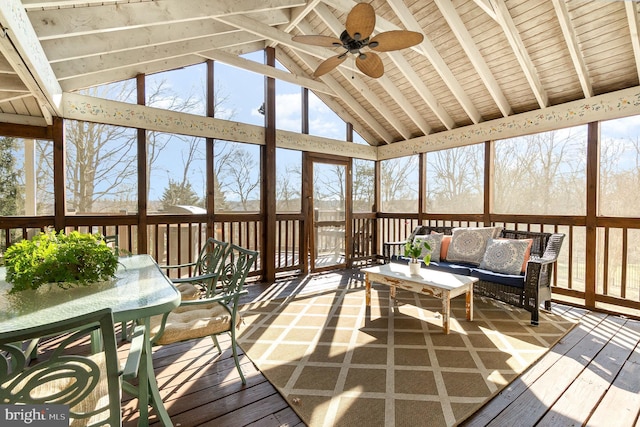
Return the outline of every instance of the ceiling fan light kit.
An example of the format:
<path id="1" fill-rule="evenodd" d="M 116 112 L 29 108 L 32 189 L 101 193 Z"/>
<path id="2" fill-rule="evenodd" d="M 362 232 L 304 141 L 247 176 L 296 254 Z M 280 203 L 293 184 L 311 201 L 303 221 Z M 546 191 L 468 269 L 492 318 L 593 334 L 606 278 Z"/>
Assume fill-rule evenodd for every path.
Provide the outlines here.
<path id="1" fill-rule="evenodd" d="M 375 11 L 369 3 L 358 3 L 348 14 L 344 31 L 340 34 L 340 40 L 334 37 L 318 35 L 305 35 L 293 36 L 292 41 L 323 47 L 342 47 L 347 51 L 335 56 L 331 57 L 322 62 L 313 73 L 313 77 L 319 77 L 329 72 L 346 60 L 347 53 L 354 55 L 357 68 L 366 75 L 373 78 L 380 78 L 384 73 L 384 65 L 379 56 L 374 52 L 360 52 L 365 48 L 381 52 L 385 52 L 403 49 L 421 43 L 424 37 L 421 33 L 411 31 L 399 30 L 384 32 L 371 37 L 375 26 Z"/>

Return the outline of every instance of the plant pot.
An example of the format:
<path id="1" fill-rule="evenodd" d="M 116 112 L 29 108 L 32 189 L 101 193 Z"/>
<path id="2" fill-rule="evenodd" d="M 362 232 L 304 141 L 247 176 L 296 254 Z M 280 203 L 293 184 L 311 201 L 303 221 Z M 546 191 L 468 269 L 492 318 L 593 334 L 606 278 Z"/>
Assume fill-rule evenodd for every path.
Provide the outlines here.
<path id="1" fill-rule="evenodd" d="M 411 275 L 418 275 L 420 274 L 421 264 L 420 262 L 415 262 L 411 261 L 409 264 L 410 272 Z"/>

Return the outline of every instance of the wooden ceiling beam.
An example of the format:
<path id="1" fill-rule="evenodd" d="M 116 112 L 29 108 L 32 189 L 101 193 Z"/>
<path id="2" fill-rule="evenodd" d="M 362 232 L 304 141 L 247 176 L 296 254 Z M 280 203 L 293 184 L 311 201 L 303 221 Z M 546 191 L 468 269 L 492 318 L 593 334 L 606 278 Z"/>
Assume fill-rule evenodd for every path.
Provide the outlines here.
<path id="1" fill-rule="evenodd" d="M 425 33 L 423 42 L 418 45 L 419 50 L 429 61 L 462 108 L 473 123 L 478 123 L 482 121 L 481 115 L 456 78 L 427 35 Z M 407 30 L 423 32 L 421 27 L 411 12 L 404 4 L 403 0 L 388 0 L 389 4 Z M 435 105 L 431 108 L 446 126 L 447 121 L 444 115 L 433 109 Z M 384 27 L 384 31 L 388 31 L 401 28 L 388 25 Z M 383 20 L 378 19 L 381 25 L 385 24 Z"/>
<path id="2" fill-rule="evenodd" d="M 236 56 L 220 50 L 212 50 L 199 53 L 202 57 L 213 60 L 248 71 L 263 75 L 300 86 L 308 88 L 316 92 L 324 93 L 331 96 L 335 96 L 334 92 L 322 82 L 293 74 L 285 71 Z"/>
<path id="3" fill-rule="evenodd" d="M 559 21 L 562 32 L 567 44 L 568 49 L 584 94 L 585 98 L 593 97 L 594 94 L 593 89 L 587 68 L 578 43 L 573 26 L 570 19 L 566 4 L 564 0 L 553 0 L 554 8 Z"/>
<path id="4" fill-rule="evenodd" d="M 207 18 L 200 20 L 185 22 L 170 23 L 165 26 L 149 26 L 151 27 L 125 29 L 111 32 L 108 37 L 101 33 L 72 37 L 60 38 L 45 40 L 41 43 L 51 63 L 125 51 L 154 46 L 159 46 L 221 34 L 236 32 L 238 28 Z"/>
<path id="5" fill-rule="evenodd" d="M 291 18 L 289 22 L 285 24 L 278 26 L 278 29 L 284 32 L 289 33 L 301 21 L 319 4 L 321 0 L 310 0 L 304 6 L 293 8 L 291 12 Z M 273 41 L 268 44 L 271 48 L 277 46 L 277 42 Z"/>
<path id="6" fill-rule="evenodd" d="M 256 41 L 260 37 L 244 32 L 238 32 L 212 36 L 199 39 L 167 44 L 157 48 L 153 46 L 130 50 L 125 52 L 116 52 L 93 57 L 88 57 L 78 61 L 73 60 L 60 62 L 53 64 L 54 70 L 60 81 L 94 73 L 102 73 L 106 70 L 113 70 L 121 68 L 138 68 L 148 62 L 156 62 L 158 58 L 158 50 L 162 49 L 162 58 L 166 60 L 187 55 L 211 50 L 211 46 L 217 46 L 221 48 Z"/>
<path id="7" fill-rule="evenodd" d="M 548 96 L 541 82 L 537 71 L 529 55 L 512 18 L 506 5 L 503 0 L 490 0 L 493 7 L 496 12 L 497 20 L 501 27 L 516 57 L 534 95 L 540 107 L 543 108 L 549 106 L 549 101 Z"/>
<path id="8" fill-rule="evenodd" d="M 0 4 L 0 26 L 3 33 L 0 39 L 0 52 L 4 57 L 34 97 L 47 124 L 53 124 L 53 115 L 61 115 L 60 105 L 62 96 L 62 90 L 39 42 L 38 38 L 20 1 L 16 0 L 2 0 Z"/>
<path id="9" fill-rule="evenodd" d="M 628 1 L 624 3 L 625 9 L 629 26 L 630 36 L 634 54 L 636 64 L 636 68 L 638 75 L 639 80 L 640 78 L 640 34 L 638 20 L 638 7 L 636 2 Z"/>
<path id="10" fill-rule="evenodd" d="M 508 116 L 514 113 L 499 85 L 482 56 L 471 35 L 464 25 L 451 0 L 434 0 L 437 6 L 459 42 L 494 101 L 504 116 Z"/>
<path id="11" fill-rule="evenodd" d="M 164 26 L 169 23 L 191 21 L 209 17 L 214 17 L 237 14 L 271 14 L 268 22 L 263 15 L 260 19 L 273 25 L 287 23 L 289 19 L 288 9 L 292 7 L 301 6 L 305 4 L 304 0 L 219 0 L 215 1 L 205 0 L 192 0 L 188 2 L 181 0 L 159 0 L 152 2 L 117 4 L 109 4 L 100 6 L 68 8 L 55 10 L 34 10 L 28 13 L 40 40 L 59 37 L 105 32 L 134 27 L 144 27 L 154 25 Z"/>
<path id="12" fill-rule="evenodd" d="M 497 17 L 496 12 L 493 7 L 490 1 L 491 0 L 473 0 L 475 4 L 485 12 L 488 16 L 497 21 Z"/>
<path id="13" fill-rule="evenodd" d="M 169 70 L 178 69 L 189 66 L 202 63 L 203 61 L 202 57 L 194 54 L 168 59 L 160 59 L 156 61 L 140 64 L 134 68 L 129 68 L 109 69 L 84 75 L 68 78 L 60 82 L 62 87 L 65 92 L 71 92 L 95 86 L 131 79 L 135 78 L 137 74 L 152 74 Z"/>

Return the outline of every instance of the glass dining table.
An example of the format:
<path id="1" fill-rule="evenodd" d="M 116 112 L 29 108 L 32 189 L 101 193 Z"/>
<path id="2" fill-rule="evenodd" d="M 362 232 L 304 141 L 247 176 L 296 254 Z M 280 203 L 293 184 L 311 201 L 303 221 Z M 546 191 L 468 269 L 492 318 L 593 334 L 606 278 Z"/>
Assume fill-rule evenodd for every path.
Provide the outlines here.
<path id="1" fill-rule="evenodd" d="M 55 284 L 46 284 L 35 290 L 27 290 L 10 294 L 11 285 L 6 280 L 6 268 L 0 267 L 0 338 L 3 333 L 42 326 L 57 321 L 106 308 L 111 308 L 115 323 L 134 321 L 146 325 L 144 329 L 145 338 L 143 342 L 138 379 L 137 395 L 139 399 L 139 426 L 149 425 L 149 406 L 145 401 L 153 406 L 163 425 L 172 426 L 171 421 L 161 399 L 153 368 L 151 345 L 148 335 L 150 317 L 170 311 L 180 304 L 180 294 L 169 279 L 160 269 L 152 257 L 148 255 L 134 255 L 118 259 L 120 263 L 115 279 L 85 286 L 73 285 L 63 288 Z"/>

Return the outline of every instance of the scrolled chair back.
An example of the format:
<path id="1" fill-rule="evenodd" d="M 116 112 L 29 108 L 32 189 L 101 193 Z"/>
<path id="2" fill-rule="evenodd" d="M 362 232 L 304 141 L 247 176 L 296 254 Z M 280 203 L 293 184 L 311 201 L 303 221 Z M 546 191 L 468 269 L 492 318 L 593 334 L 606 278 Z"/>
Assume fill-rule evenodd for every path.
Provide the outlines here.
<path id="1" fill-rule="evenodd" d="M 258 252 L 251 250 L 232 244 L 229 249 L 224 266 L 217 284 L 222 288 L 222 293 L 227 295 L 236 294 L 241 291 L 252 267 L 257 260 Z"/>
<path id="2" fill-rule="evenodd" d="M 196 269 L 196 275 L 200 275 L 212 273 L 219 273 L 224 263 L 229 243 L 220 241 L 210 237 L 207 240 L 201 250 Z"/>
<path id="3" fill-rule="evenodd" d="M 121 426 L 121 397 L 120 372 L 113 321 L 111 310 L 106 309 L 40 327 L 3 334 L 0 340 L 0 404 L 41 405 L 63 405 L 69 408 L 70 425 L 77 426 Z M 53 336 L 57 341 L 55 349 L 43 352 L 33 361 L 30 356 L 33 346 L 25 345 Z M 103 349 L 87 355 L 78 354 L 77 346 L 95 339 L 98 332 Z"/>

